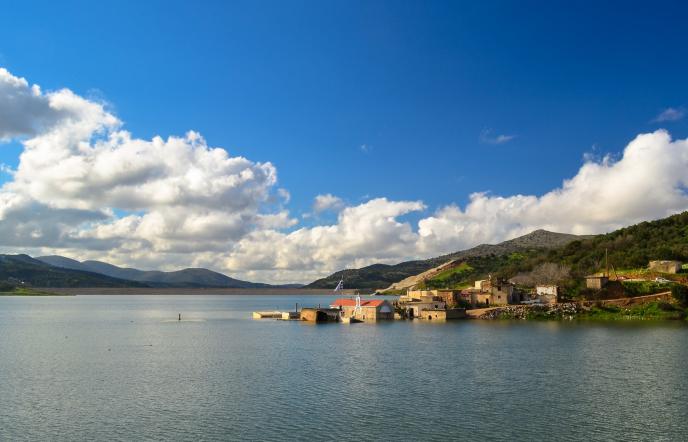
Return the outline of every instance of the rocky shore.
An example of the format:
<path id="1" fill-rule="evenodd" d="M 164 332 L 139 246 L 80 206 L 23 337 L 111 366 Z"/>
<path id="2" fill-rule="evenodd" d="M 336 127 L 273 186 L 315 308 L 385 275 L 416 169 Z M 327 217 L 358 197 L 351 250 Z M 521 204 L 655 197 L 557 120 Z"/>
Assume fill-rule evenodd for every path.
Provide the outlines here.
<path id="1" fill-rule="evenodd" d="M 583 307 L 577 303 L 560 303 L 558 304 L 536 305 L 517 305 L 500 307 L 491 309 L 477 318 L 479 319 L 524 319 L 572 319 L 576 316 L 584 311 Z"/>
<path id="2" fill-rule="evenodd" d="M 562 320 L 585 319 L 614 320 L 683 320 L 688 318 L 688 309 L 678 304 L 659 300 L 655 300 L 641 304 L 617 305 L 600 302 L 594 303 L 579 303 L 573 302 L 543 305 L 513 305 L 486 309 L 478 314 L 469 316 L 475 319 L 495 320 L 500 319 L 533 320 Z"/>

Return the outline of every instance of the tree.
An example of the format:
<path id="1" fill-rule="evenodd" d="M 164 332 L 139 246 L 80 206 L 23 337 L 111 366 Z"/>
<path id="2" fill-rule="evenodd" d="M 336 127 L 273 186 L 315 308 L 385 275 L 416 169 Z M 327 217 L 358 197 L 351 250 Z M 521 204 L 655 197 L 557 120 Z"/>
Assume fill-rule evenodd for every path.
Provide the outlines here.
<path id="1" fill-rule="evenodd" d="M 570 278 L 570 268 L 564 265 L 549 262 L 539 265 L 530 272 L 526 273 L 522 273 L 512 278 L 512 282 L 521 285 L 533 287 L 539 284 L 558 284 Z"/>
<path id="2" fill-rule="evenodd" d="M 688 305 L 688 288 L 684 285 L 680 284 L 676 284 L 671 288 L 672 295 L 676 301 L 680 303 L 683 307 Z"/>
<path id="3" fill-rule="evenodd" d="M 0 292 L 11 292 L 15 289 L 15 285 L 10 283 L 6 281 L 0 281 Z"/>

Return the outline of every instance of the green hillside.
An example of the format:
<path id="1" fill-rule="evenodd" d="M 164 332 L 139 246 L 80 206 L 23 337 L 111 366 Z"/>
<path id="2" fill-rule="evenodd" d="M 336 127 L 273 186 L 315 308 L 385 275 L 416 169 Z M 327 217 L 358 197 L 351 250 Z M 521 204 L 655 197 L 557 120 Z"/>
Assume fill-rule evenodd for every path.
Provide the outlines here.
<path id="1" fill-rule="evenodd" d="M 645 222 L 602 235 L 578 237 L 539 230 L 528 235 L 496 245 L 483 245 L 464 251 L 422 261 L 412 261 L 390 266 L 378 264 L 359 269 L 344 270 L 312 283 L 308 287 L 332 288 L 344 276 L 345 286 L 352 288 L 384 288 L 409 276 L 416 275 L 452 259 L 460 260 L 461 265 L 443 272 L 426 282 L 425 286 L 429 288 L 461 288 L 473 282 L 491 275 L 508 279 L 520 274 L 531 272 L 545 264 L 553 264 L 566 270 L 567 276 L 557 281 L 574 293 L 581 288 L 582 279 L 585 275 L 604 270 L 606 249 L 608 251 L 609 263 L 617 271 L 647 268 L 649 260 L 676 260 L 688 262 L 688 211 L 660 220 Z"/>
<path id="2" fill-rule="evenodd" d="M 609 233 L 572 241 L 561 247 L 545 250 L 533 250 L 496 256 L 469 258 L 460 266 L 442 273 L 424 283 L 427 288 L 460 288 L 475 280 L 486 277 L 490 274 L 507 279 L 520 275 L 525 275 L 536 270 L 540 272 L 537 276 L 541 282 L 557 283 L 563 286 L 570 296 L 577 296 L 583 289 L 583 276 L 605 270 L 605 253 L 608 253 L 608 259 L 611 271 L 638 273 L 643 273 L 650 260 L 669 260 L 688 261 L 688 211 L 662 220 L 645 222 Z M 637 283 L 623 283 L 625 292 L 638 295 L 670 288 L 664 287 L 636 287 Z M 541 271 L 547 266 L 553 269 L 549 273 Z M 551 280 L 546 281 L 548 275 Z M 678 279 L 684 279 L 679 275 Z"/>
<path id="3" fill-rule="evenodd" d="M 609 263 L 617 269 L 645 268 L 650 260 L 671 260 L 688 261 L 688 211 L 664 219 L 642 223 L 582 241 L 574 241 L 561 248 L 538 258 L 540 262 L 546 260 L 564 263 L 571 266 L 572 274 L 577 275 L 582 275 L 601 270 L 604 266 L 605 256 L 605 249 L 609 252 Z"/>
<path id="4" fill-rule="evenodd" d="M 483 244 L 470 249 L 449 254 L 429 259 L 404 262 L 394 265 L 376 264 L 358 269 L 349 269 L 336 272 L 326 277 L 313 282 L 306 287 L 311 288 L 334 288 L 342 277 L 347 288 L 382 289 L 409 276 L 416 275 L 452 260 L 469 261 L 474 268 L 473 272 L 466 272 L 464 277 L 489 271 L 493 268 L 500 267 L 503 263 L 494 262 L 494 258 L 508 256 L 514 253 L 532 253 L 561 246 L 575 240 L 589 238 L 574 235 L 551 232 L 543 230 L 537 230 L 529 234 L 493 245 Z"/>

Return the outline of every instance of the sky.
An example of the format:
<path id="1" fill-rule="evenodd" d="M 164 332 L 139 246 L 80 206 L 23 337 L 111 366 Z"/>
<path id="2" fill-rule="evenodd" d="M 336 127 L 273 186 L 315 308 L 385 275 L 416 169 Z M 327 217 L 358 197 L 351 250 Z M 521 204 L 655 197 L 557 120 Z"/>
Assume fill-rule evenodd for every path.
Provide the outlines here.
<path id="1" fill-rule="evenodd" d="M 1 2 L 0 31 L 0 252 L 62 255 L 148 269 L 174 269 L 201 265 L 237 278 L 269 282 L 307 282 L 340 269 L 435 256 L 484 243 L 495 243 L 540 228 L 569 233 L 599 233 L 688 209 L 688 81 L 688 53 L 683 28 L 688 7 L 680 2 L 425 2 L 403 1 L 65 2 Z"/>

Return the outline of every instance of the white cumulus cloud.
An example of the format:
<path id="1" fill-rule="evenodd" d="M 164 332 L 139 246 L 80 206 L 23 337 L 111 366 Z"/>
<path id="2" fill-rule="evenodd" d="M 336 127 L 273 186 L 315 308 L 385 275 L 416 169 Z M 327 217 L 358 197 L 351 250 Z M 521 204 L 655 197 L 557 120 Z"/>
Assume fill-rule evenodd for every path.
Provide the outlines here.
<path id="1" fill-rule="evenodd" d="M 199 133 L 191 131 L 184 135 L 140 139 L 125 130 L 123 122 L 98 102 L 86 99 L 66 89 L 46 92 L 0 68 L 0 141 L 18 138 L 24 147 L 16 169 L 1 168 L 9 179 L 0 188 L 0 246 L 3 250 L 36 254 L 57 253 L 80 259 L 100 259 L 120 265 L 167 269 L 204 266 L 244 279 L 278 282 L 309 281 L 340 269 L 435 256 L 484 243 L 494 243 L 541 228 L 570 233 L 600 233 L 647 219 L 658 218 L 688 209 L 688 140 L 675 140 L 664 130 L 636 136 L 619 157 L 587 158 L 576 174 L 556 188 L 539 195 L 496 195 L 476 191 L 464 208 L 450 203 L 427 216 L 423 201 L 394 201 L 380 197 L 352 206 L 330 193 L 315 196 L 313 213 L 336 212 L 335 223 L 302 227 L 286 207 L 291 197 L 287 189 L 277 188 L 277 169 L 271 164 L 252 161 L 208 144 Z M 513 139 L 512 135 L 492 135 L 488 132 L 484 141 L 499 144 Z"/>
<path id="2" fill-rule="evenodd" d="M 469 203 L 463 210 L 453 205 L 440 209 L 438 213 L 419 222 L 419 251 L 428 253 L 447 252 L 483 242 L 496 242 L 524 234 L 539 228 L 562 232 L 581 234 L 601 233 L 644 220 L 663 217 L 688 208 L 688 196 L 685 189 L 688 184 L 688 140 L 672 140 L 666 131 L 661 130 L 653 133 L 640 135 L 627 145 L 620 160 L 614 162 L 608 156 L 600 162 L 587 161 L 573 178 L 564 181 L 561 187 L 541 195 L 492 196 L 483 192 L 472 194 Z"/>
<path id="3" fill-rule="evenodd" d="M 226 250 L 256 225 L 277 225 L 280 216 L 270 218 L 260 210 L 276 182 L 276 170 L 271 163 L 256 163 L 242 157 L 232 156 L 224 149 L 210 147 L 198 133 L 190 132 L 182 137 L 139 139 L 122 129 L 122 123 L 101 105 L 83 98 L 66 89 L 43 94 L 37 86 L 29 86 L 25 80 L 0 70 L 0 111 L 13 115 L 13 119 L 0 127 L 5 137 L 25 136 L 19 164 L 10 181 L 0 189 L 0 230 L 5 233 L 0 239 L 3 245 L 33 244 L 46 246 L 104 248 L 120 247 L 129 252 L 135 246 L 154 253 L 180 253 Z"/>
<path id="4" fill-rule="evenodd" d="M 340 198 L 328 193 L 328 194 L 317 195 L 314 200 L 313 206 L 313 210 L 315 213 L 319 213 L 330 210 L 331 211 L 336 211 L 340 210 L 345 206 L 344 201 Z"/>

